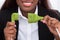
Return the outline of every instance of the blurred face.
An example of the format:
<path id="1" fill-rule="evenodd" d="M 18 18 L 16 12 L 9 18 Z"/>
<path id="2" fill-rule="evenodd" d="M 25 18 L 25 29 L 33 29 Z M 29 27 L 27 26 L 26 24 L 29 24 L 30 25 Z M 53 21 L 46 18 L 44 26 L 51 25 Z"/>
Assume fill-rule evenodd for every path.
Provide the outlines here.
<path id="1" fill-rule="evenodd" d="M 28 12 L 33 10 L 33 8 L 34 10 L 38 2 L 38 0 L 16 0 L 16 1 L 18 5 L 21 9 L 23 11 Z"/>

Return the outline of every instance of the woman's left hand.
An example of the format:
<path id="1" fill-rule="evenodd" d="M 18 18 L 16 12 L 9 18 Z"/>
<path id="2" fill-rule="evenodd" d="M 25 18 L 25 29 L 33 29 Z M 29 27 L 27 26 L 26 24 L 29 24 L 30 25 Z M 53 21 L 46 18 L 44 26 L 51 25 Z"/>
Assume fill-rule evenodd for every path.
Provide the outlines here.
<path id="1" fill-rule="evenodd" d="M 46 24 L 48 27 L 51 33 L 54 33 L 52 34 L 56 37 L 58 37 L 58 32 L 57 34 L 56 27 L 60 33 L 60 21 L 55 18 L 49 17 L 51 16 L 46 15 L 43 19 L 42 22 Z"/>

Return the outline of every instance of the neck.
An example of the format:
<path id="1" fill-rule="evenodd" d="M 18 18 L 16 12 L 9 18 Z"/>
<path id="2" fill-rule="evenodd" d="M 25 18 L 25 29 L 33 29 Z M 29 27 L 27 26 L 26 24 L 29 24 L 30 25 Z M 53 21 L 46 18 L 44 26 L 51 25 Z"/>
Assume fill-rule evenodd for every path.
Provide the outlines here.
<path id="1" fill-rule="evenodd" d="M 26 12 L 21 10 L 23 17 L 24 15 L 27 19 L 28 17 L 28 13 L 34 13 L 36 8 L 36 6 L 33 10 Z"/>

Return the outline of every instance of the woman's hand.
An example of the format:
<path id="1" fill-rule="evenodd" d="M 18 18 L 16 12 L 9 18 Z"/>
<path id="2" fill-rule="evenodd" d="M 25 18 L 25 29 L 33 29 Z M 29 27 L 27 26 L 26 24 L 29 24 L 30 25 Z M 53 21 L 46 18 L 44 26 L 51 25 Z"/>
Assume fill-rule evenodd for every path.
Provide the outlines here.
<path id="1" fill-rule="evenodd" d="M 42 22 L 46 24 L 48 27 L 51 33 L 53 33 L 53 34 L 56 38 L 56 40 L 58 36 L 59 37 L 57 32 L 56 29 L 56 27 L 59 31 L 60 33 L 60 21 L 55 18 L 49 17 L 51 16 L 46 15 L 43 19 Z"/>
<path id="2" fill-rule="evenodd" d="M 14 40 L 16 37 L 16 30 L 15 26 L 16 26 L 14 22 L 7 22 L 5 29 L 4 27 L 4 31 L 5 39 L 8 40 L 12 40 L 10 39 Z"/>

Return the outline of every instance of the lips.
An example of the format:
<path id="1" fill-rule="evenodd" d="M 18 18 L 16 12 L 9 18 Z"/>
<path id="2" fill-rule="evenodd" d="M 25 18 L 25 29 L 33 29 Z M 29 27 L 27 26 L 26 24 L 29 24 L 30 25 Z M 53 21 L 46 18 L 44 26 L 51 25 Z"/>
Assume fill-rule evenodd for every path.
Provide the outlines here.
<path id="1" fill-rule="evenodd" d="M 23 5 L 28 7 L 32 5 L 32 3 L 27 3 L 23 2 Z"/>

